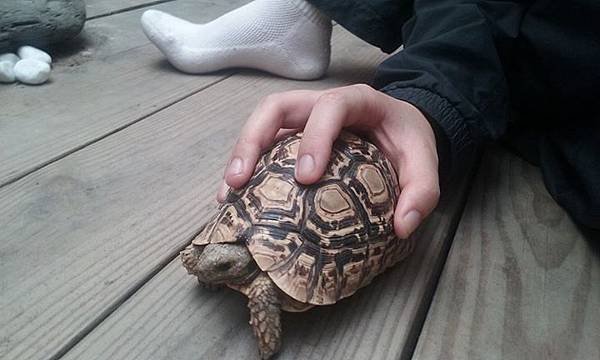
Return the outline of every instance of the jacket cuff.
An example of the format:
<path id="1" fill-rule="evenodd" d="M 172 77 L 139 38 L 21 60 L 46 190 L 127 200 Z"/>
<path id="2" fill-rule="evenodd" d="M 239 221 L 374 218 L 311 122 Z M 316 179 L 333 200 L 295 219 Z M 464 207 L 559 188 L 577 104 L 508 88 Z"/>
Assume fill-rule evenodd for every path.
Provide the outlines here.
<path id="1" fill-rule="evenodd" d="M 473 162 L 477 145 L 473 139 L 463 117 L 449 101 L 435 93 L 422 88 L 410 87 L 403 87 L 391 84 L 379 90 L 390 96 L 410 103 L 419 109 L 425 116 L 431 125 L 435 135 L 439 162 L 440 185 L 444 187 L 455 178 L 458 172 L 463 170 Z"/>

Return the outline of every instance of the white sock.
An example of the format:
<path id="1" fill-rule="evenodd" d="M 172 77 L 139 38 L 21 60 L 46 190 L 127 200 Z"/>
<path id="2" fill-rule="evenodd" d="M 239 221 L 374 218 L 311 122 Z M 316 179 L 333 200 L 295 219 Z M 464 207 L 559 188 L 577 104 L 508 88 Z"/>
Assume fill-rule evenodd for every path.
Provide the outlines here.
<path id="1" fill-rule="evenodd" d="M 238 67 L 254 68 L 289 78 L 308 80 L 318 78 L 324 74 L 329 64 L 330 56 L 331 22 L 314 7 L 304 0 L 255 0 L 206 24 L 195 24 L 156 10 L 146 10 L 141 19 L 143 29 L 148 38 L 164 53 L 170 63 L 179 70 L 188 73 L 206 73 L 227 68 Z"/>

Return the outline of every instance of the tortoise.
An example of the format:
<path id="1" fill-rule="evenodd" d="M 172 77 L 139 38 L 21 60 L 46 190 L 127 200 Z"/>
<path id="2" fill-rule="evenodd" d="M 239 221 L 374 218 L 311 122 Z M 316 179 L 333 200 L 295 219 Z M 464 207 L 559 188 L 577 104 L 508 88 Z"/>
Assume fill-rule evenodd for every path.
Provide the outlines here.
<path id="1" fill-rule="evenodd" d="M 243 189 L 229 190 L 219 210 L 187 248 L 181 252 L 182 263 L 189 273 L 196 276 L 200 284 L 207 286 L 225 285 L 246 295 L 250 312 L 250 323 L 258 342 L 259 354 L 262 359 L 268 359 L 279 350 L 281 341 L 280 311 L 302 312 L 316 305 L 332 304 L 355 293 L 358 289 L 369 284 L 374 277 L 406 257 L 413 249 L 413 241 L 398 239 L 393 233 L 393 213 L 399 192 L 395 171 L 382 152 L 372 144 L 348 132 L 342 132 L 334 144 L 329 164 L 323 177 L 315 184 L 306 186 L 295 182 L 294 169 L 296 156 L 302 133 L 295 134 L 276 144 L 263 154 L 250 181 Z"/>

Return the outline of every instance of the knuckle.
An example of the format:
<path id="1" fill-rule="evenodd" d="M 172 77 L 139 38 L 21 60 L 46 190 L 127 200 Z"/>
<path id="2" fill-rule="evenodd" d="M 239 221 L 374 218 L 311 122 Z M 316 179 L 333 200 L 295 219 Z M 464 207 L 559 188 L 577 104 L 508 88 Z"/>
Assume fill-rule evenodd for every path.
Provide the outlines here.
<path id="1" fill-rule="evenodd" d="M 274 112 L 276 113 L 281 111 L 281 103 L 282 95 L 279 93 L 274 93 L 267 96 L 261 99 L 257 107 L 258 110 L 262 112 Z"/>
<path id="2" fill-rule="evenodd" d="M 370 113 L 377 114 L 377 117 L 383 117 L 382 114 L 383 108 L 379 99 L 381 93 L 370 86 L 366 84 L 358 84 L 355 88 L 358 94 L 358 98 L 362 100 L 361 103 L 363 107 L 363 111 Z"/>
<path id="3" fill-rule="evenodd" d="M 371 95 L 375 90 L 370 86 L 366 84 L 360 83 L 362 84 L 355 84 L 350 87 L 354 89 L 354 90 L 358 92 L 362 95 L 364 96 Z"/>
<path id="4" fill-rule="evenodd" d="M 243 135 L 238 138 L 235 148 L 234 146 L 234 153 L 237 154 L 244 154 L 258 146 L 258 141 L 251 136 L 247 135 Z"/>
<path id="5" fill-rule="evenodd" d="M 323 159 L 328 158 L 330 153 L 332 144 L 329 138 L 323 136 L 318 134 L 310 133 L 306 133 L 303 137 L 298 152 L 299 156 L 306 154 L 310 154 L 319 159 Z"/>
<path id="6" fill-rule="evenodd" d="M 324 139 L 321 135 L 310 132 L 305 132 L 302 138 L 301 144 L 303 148 L 307 149 L 312 148 L 319 145 L 324 143 Z"/>
<path id="7" fill-rule="evenodd" d="M 249 144 L 253 142 L 253 138 L 251 135 L 247 134 L 243 134 L 241 135 L 240 135 L 237 141 L 237 145 L 239 146 L 243 146 Z"/>
<path id="8" fill-rule="evenodd" d="M 345 106 L 347 102 L 346 97 L 341 91 L 337 90 L 329 90 L 320 95 L 317 102 L 320 104 L 330 105 L 337 106 Z"/>

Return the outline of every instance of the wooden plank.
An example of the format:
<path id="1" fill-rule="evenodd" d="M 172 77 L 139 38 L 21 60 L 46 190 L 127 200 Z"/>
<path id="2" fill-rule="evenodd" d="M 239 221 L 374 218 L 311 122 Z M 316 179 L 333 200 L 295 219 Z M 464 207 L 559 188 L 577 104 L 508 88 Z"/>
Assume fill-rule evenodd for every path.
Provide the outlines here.
<path id="1" fill-rule="evenodd" d="M 539 169 L 502 150 L 494 149 L 485 157 L 459 227 L 413 359 L 600 359 L 600 260 L 566 214 L 551 198 L 544 187 Z"/>
<path id="2" fill-rule="evenodd" d="M 150 44 L 142 32 L 139 20 L 144 9 L 88 21 L 82 41 L 76 49 L 65 49 L 63 54 L 58 54 L 49 83 L 37 87 L 22 85 L 0 86 L 0 127 L 0 186 L 16 179 L 54 160 L 156 111 L 228 76 L 232 72 L 223 72 L 207 76 L 191 76 L 180 73 L 168 65 L 158 50 Z M 166 3 L 156 7 L 195 21 L 206 21 L 238 6 L 246 0 L 233 0 L 213 2 L 200 0 L 183 0 L 176 3 Z"/>
<path id="3" fill-rule="evenodd" d="M 453 188 L 453 196 L 444 200 L 436 211 L 416 235 L 417 249 L 411 258 L 375 280 L 372 284 L 352 297 L 332 306 L 316 308 L 304 313 L 283 313 L 284 336 L 282 353 L 276 359 L 396 359 L 409 357 L 438 276 L 458 218 L 468 179 L 464 177 L 463 183 Z M 94 358 L 99 359 L 258 359 L 256 343 L 248 323 L 248 313 L 243 296 L 230 290 L 210 291 L 198 287 L 197 282 L 185 272 L 178 258 L 177 258 L 68 353 L 64 359 Z"/>
<path id="4" fill-rule="evenodd" d="M 174 1 L 176 0 L 86 0 L 86 15 L 88 19 L 112 14 L 142 7 L 149 6 L 165 2 Z"/>
<path id="5" fill-rule="evenodd" d="M 291 81 L 248 71 L 224 81 L 45 167 L 0 189 L 0 287 L 0 358 L 13 359 L 56 358 L 66 351 L 176 254 L 178 249 L 191 239 L 213 208 L 213 200 L 225 160 L 242 124 L 260 98 L 270 93 L 295 88 L 323 88 L 367 79 L 384 55 L 345 32 L 336 30 L 334 40 L 334 57 L 329 76 L 321 81 L 307 82 Z"/>

